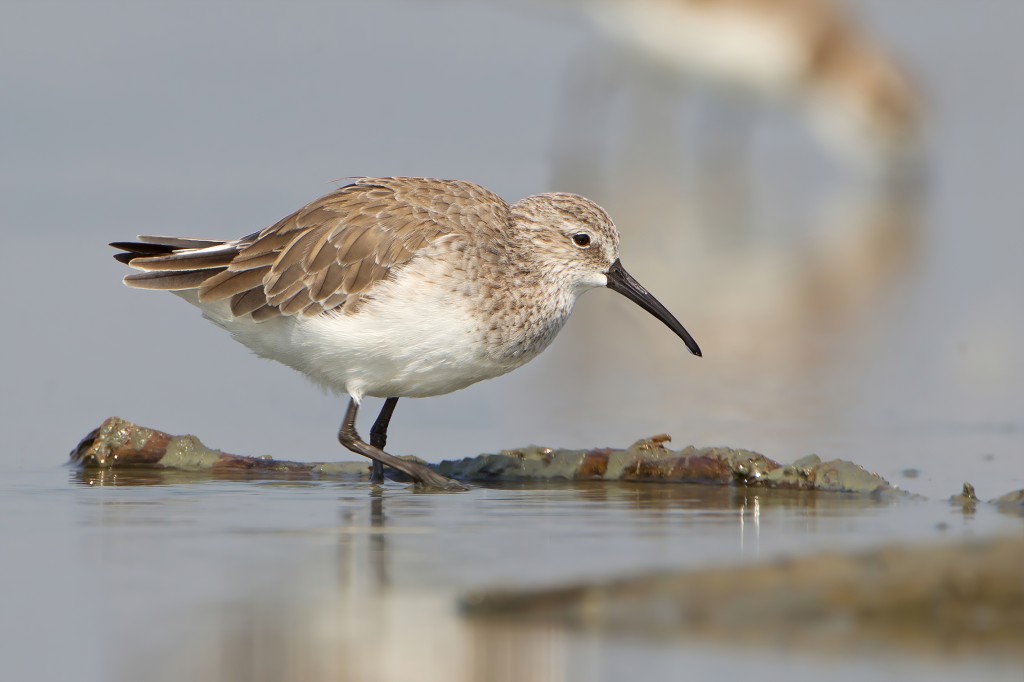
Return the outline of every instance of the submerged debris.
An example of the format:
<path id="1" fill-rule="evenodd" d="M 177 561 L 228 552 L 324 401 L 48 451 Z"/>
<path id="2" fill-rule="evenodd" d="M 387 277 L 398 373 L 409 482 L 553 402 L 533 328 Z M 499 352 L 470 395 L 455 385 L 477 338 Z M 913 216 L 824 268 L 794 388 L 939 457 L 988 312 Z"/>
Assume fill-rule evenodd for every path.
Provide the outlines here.
<path id="1" fill-rule="evenodd" d="M 1019 567 L 1024 564 L 1024 538 L 1007 539 L 940 547 L 883 549 L 858 554 L 836 553 L 738 567 L 651 575 L 550 588 L 487 590 L 466 595 L 462 610 L 472 617 L 512 624 L 539 622 L 574 629 L 659 637 L 702 635 L 735 642 L 760 642 L 773 645 L 798 645 L 819 650 L 848 650 L 851 645 L 921 648 L 945 653 L 981 650 L 1024 658 L 1024 582 Z"/>
<path id="2" fill-rule="evenodd" d="M 955 506 L 959 506 L 965 514 L 972 514 L 976 509 L 978 499 L 973 485 L 967 482 L 964 482 L 960 495 L 955 495 L 950 498 L 950 502 Z"/>
<path id="3" fill-rule="evenodd" d="M 1005 494 L 991 501 L 991 503 L 1006 511 L 1017 511 L 1024 514 L 1024 489 Z"/>

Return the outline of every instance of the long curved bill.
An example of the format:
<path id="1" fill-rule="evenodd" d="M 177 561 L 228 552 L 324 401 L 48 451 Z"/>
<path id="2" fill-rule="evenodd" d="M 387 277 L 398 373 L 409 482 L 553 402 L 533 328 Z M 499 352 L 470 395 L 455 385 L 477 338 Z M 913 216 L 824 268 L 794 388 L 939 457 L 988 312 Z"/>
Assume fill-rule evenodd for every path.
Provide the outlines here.
<path id="1" fill-rule="evenodd" d="M 660 320 L 678 336 L 682 339 L 691 353 L 697 356 L 702 356 L 701 351 L 697 343 L 682 325 L 662 304 L 641 285 L 624 269 L 618 258 L 607 271 L 607 287 L 619 293 L 634 302 Z"/>

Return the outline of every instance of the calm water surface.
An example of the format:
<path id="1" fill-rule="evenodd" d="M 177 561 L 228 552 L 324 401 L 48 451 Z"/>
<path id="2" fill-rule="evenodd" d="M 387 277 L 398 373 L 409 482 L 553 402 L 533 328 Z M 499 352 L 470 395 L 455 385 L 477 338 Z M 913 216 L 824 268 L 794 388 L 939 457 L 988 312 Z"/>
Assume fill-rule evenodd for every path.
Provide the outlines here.
<path id="1" fill-rule="evenodd" d="M 15 678 L 103 680 L 117 679 L 616 680 L 632 669 L 676 678 L 681 665 L 696 677 L 741 673 L 755 662 L 765 679 L 790 679 L 829 668 L 846 680 L 881 675 L 886 679 L 962 679 L 965 671 L 983 671 L 991 679 L 1016 679 L 1014 667 L 989 661 L 932 660 L 896 653 L 845 660 L 798 650 L 780 655 L 754 648 L 730 653 L 727 643 L 687 640 L 662 643 L 568 633 L 548 628 L 504 628 L 464 621 L 455 610 L 459 595 L 472 588 L 562 584 L 654 570 L 714 566 L 827 549 L 935 542 L 1020 532 L 1024 519 L 985 508 L 969 516 L 942 502 L 885 503 L 847 495 L 760 494 L 705 486 L 639 485 L 583 485 L 514 489 L 475 488 L 466 494 L 422 494 L 391 482 L 383 487 L 338 482 L 220 481 L 180 475 L 102 476 L 46 468 L 9 474 L 0 490 L 0 515 L 4 520 L 5 607 L 0 618 L 5 670 Z"/>

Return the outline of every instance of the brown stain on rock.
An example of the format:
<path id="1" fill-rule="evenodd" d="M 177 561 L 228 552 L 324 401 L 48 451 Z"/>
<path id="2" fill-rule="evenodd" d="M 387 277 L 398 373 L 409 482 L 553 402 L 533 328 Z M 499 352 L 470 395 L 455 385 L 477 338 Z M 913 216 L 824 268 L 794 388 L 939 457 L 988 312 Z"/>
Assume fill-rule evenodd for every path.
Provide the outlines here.
<path id="1" fill-rule="evenodd" d="M 71 462 L 84 466 L 111 466 L 154 465 L 162 459 L 172 438 L 169 434 L 140 426 L 116 417 L 110 417 L 83 439 L 70 454 Z"/>
<path id="2" fill-rule="evenodd" d="M 589 450 L 584 453 L 583 458 L 578 469 L 578 477 L 584 479 L 588 479 L 603 478 L 607 472 L 610 456 L 613 450 L 606 448 L 600 449 Z"/>

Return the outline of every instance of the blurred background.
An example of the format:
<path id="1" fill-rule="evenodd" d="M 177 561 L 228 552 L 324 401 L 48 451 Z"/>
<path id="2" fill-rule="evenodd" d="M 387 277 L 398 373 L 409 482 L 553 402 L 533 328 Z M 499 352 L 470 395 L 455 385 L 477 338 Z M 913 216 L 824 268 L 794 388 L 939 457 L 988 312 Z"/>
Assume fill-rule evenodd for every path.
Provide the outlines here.
<path id="1" fill-rule="evenodd" d="M 553 346 L 529 366 L 452 395 L 399 403 L 388 449 L 435 461 L 535 443 L 554 447 L 621 446 L 656 433 L 669 432 L 675 445 L 748 447 L 787 462 L 809 453 L 851 459 L 926 497 L 947 497 L 969 478 L 984 499 L 1024 486 L 1024 325 L 1018 166 L 1024 155 L 1024 82 L 1019 73 L 1024 6 L 1014 0 L 761 0 L 646 0 L 439 2 L 72 2 L 7 0 L 0 9 L 0 221 L 7 244 L 2 276 L 7 318 L 3 336 L 0 470 L 13 474 L 53 470 L 82 436 L 111 414 L 172 433 L 193 433 L 225 451 L 311 460 L 349 459 L 334 439 L 346 399 L 323 394 L 290 369 L 255 358 L 175 296 L 126 289 L 107 243 L 143 233 L 232 238 L 263 228 L 354 175 L 417 175 L 474 180 L 510 200 L 552 189 L 584 193 L 608 209 L 622 232 L 622 263 L 692 331 L 705 353 L 697 360 L 654 319 L 607 291 L 589 293 Z M 34 509 L 45 516 L 68 485 L 47 480 Z M 38 485 L 30 477 L 7 508 L 16 519 Z M 83 562 L 102 574 L 105 562 L 73 553 L 53 559 Z M 19 534 L 26 552 L 40 550 L 34 532 Z M 26 562 L 14 576 L 51 575 Z M 364 433 L 379 403 L 367 401 Z M 72 531 L 54 519 L 55 538 Z"/>

